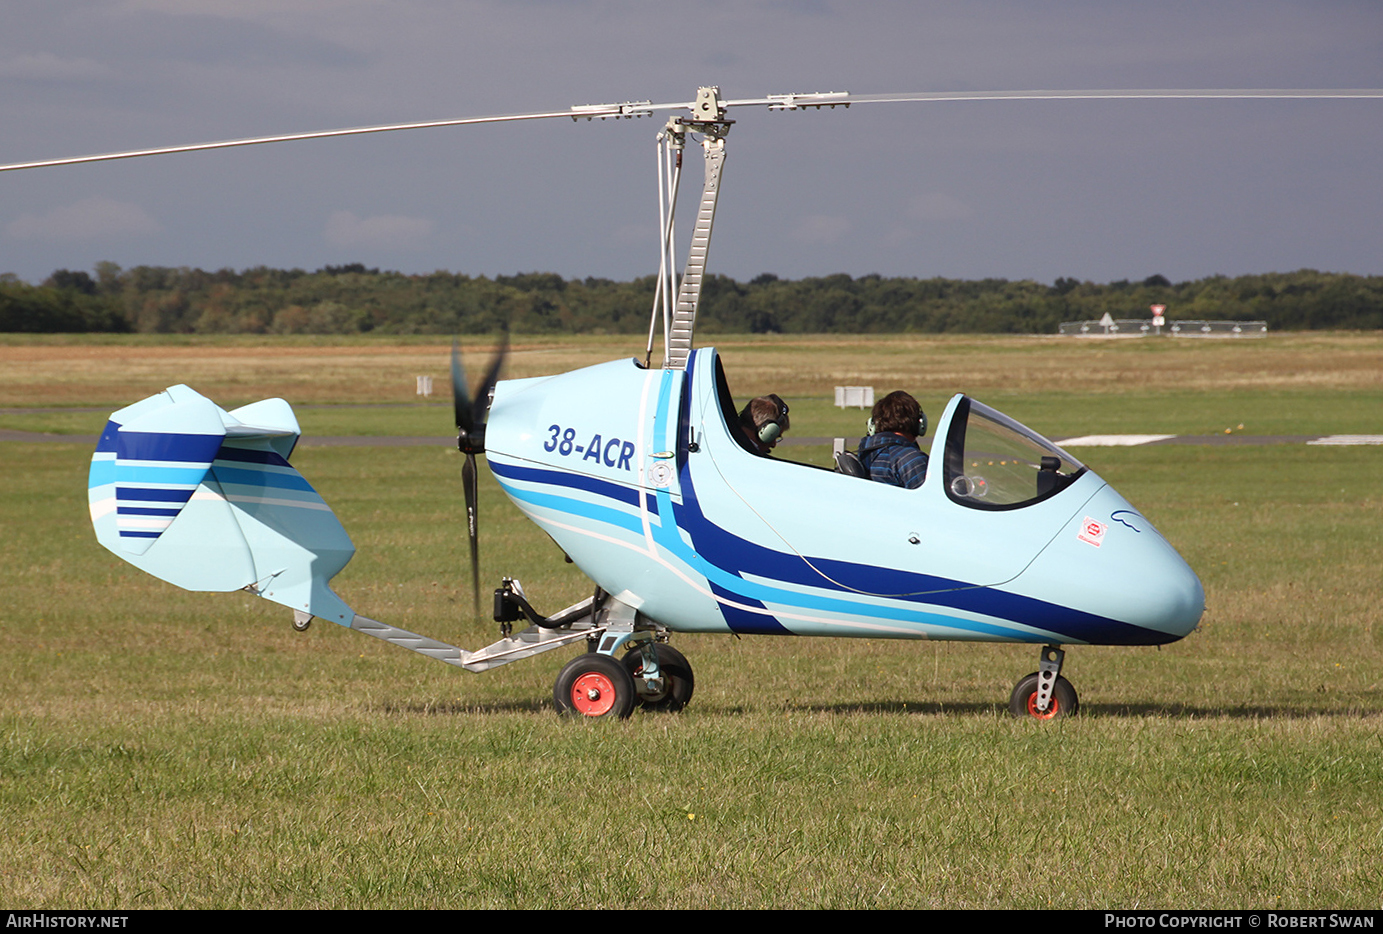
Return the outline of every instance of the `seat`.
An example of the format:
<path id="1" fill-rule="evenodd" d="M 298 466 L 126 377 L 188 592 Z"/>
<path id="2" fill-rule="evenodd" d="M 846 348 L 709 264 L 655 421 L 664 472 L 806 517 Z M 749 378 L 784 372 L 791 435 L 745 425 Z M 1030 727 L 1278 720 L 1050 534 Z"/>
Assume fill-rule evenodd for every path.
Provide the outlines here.
<path id="1" fill-rule="evenodd" d="M 869 473 L 857 456 L 853 453 L 848 451 L 840 451 L 835 458 L 836 465 L 835 472 L 854 477 L 868 479 Z"/>

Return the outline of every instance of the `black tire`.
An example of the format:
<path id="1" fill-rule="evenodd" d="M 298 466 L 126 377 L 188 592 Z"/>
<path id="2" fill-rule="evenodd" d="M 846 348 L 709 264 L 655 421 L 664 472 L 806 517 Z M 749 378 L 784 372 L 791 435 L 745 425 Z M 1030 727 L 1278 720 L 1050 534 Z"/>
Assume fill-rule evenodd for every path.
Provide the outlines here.
<path id="1" fill-rule="evenodd" d="M 633 680 L 636 692 L 636 702 L 648 710 L 673 712 L 682 710 L 690 700 L 694 691 L 694 676 L 689 662 L 678 650 L 664 643 L 657 643 L 655 647 L 659 667 L 663 675 L 664 689 L 658 692 L 647 691 L 640 677 L 643 666 L 642 652 L 636 648 L 623 656 L 623 665 Z"/>
<path id="2" fill-rule="evenodd" d="M 1009 712 L 1015 718 L 1030 718 L 1042 720 L 1048 720 L 1074 716 L 1079 710 L 1079 700 L 1075 689 L 1066 678 L 1058 676 L 1053 687 L 1051 707 L 1045 713 L 1037 711 L 1035 706 L 1039 685 L 1039 674 L 1034 672 L 1021 679 L 1015 687 L 1010 697 Z"/>
<path id="3" fill-rule="evenodd" d="M 629 717 L 635 705 L 637 694 L 633 681 L 623 664 L 607 655 L 583 653 L 567 664 L 560 673 L 554 688 L 554 705 L 559 713 L 575 716 L 622 719 Z"/>

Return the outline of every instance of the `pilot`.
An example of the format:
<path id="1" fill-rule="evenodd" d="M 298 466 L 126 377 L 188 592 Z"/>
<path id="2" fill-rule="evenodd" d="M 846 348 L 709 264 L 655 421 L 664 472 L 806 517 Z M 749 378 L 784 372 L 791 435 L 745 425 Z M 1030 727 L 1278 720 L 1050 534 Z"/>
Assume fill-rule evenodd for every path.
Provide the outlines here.
<path id="1" fill-rule="evenodd" d="M 877 401 L 873 407 L 869 424 L 869 435 L 861 440 L 856 454 L 872 480 L 913 489 L 922 485 L 928 465 L 928 455 L 919 450 L 918 437 L 925 435 L 928 420 L 916 399 L 905 391 L 895 391 Z"/>
<path id="2" fill-rule="evenodd" d="M 772 450 L 790 427 L 789 406 L 776 394 L 753 398 L 740 412 L 739 423 L 742 432 L 751 449 L 761 456 L 769 456 Z"/>

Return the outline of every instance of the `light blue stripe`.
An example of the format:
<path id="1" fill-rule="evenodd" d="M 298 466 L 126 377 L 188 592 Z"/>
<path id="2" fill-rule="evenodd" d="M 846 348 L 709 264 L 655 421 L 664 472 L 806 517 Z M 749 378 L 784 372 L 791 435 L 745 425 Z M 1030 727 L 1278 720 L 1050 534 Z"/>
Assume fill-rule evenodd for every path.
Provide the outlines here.
<path id="1" fill-rule="evenodd" d="M 637 535 L 642 535 L 642 524 L 639 518 L 616 510 L 583 501 L 546 493 L 540 493 L 504 485 L 506 492 L 514 499 L 536 506 L 616 526 Z"/>
<path id="2" fill-rule="evenodd" d="M 137 485 L 150 484 L 169 484 L 196 487 L 208 472 L 204 468 L 155 467 L 123 464 L 116 461 L 114 468 L 115 482 L 119 484 Z"/>
<path id="3" fill-rule="evenodd" d="M 89 488 L 115 483 L 115 462 L 113 458 L 93 458 L 89 474 Z"/>
<path id="4" fill-rule="evenodd" d="M 915 605 L 906 609 L 886 607 L 872 602 L 853 602 L 750 581 L 724 570 L 703 558 L 684 542 L 676 524 L 672 498 L 668 488 L 657 488 L 657 522 L 651 523 L 655 544 L 708 580 L 737 595 L 790 608 L 877 619 L 919 627 L 928 625 L 967 632 L 985 633 L 1022 641 L 1031 640 L 1033 633 L 988 622 L 974 621 L 921 609 Z M 501 484 L 511 496 L 524 502 L 611 525 L 642 535 L 643 529 L 640 517 L 582 500 L 519 489 L 500 480 Z M 681 375 L 678 371 L 663 370 L 654 416 L 653 445 L 676 450 L 677 438 L 667 438 L 674 379 Z"/>
<path id="5" fill-rule="evenodd" d="M 856 603 L 766 585 L 733 575 L 708 562 L 682 543 L 677 527 L 666 528 L 653 523 L 654 536 L 662 547 L 698 573 L 727 590 L 742 596 L 799 610 L 812 610 L 867 617 L 912 625 L 930 625 L 970 632 L 985 633 L 1023 640 L 1031 638 L 1032 633 L 995 624 L 969 620 L 913 608 L 903 610 L 884 607 L 869 603 Z M 556 495 L 529 491 L 505 485 L 506 492 L 520 502 L 616 526 L 638 535 L 642 535 L 642 523 L 637 517 L 595 504 Z"/>
<path id="6" fill-rule="evenodd" d="M 968 620 L 912 607 L 904 610 L 808 594 L 796 589 L 773 587 L 746 580 L 719 567 L 703 558 L 683 541 L 675 520 L 674 506 L 669 492 L 665 487 L 657 490 L 658 515 L 661 521 L 653 530 L 655 542 L 711 582 L 730 592 L 744 597 L 791 608 L 874 618 L 912 625 L 931 625 L 972 632 L 981 632 L 1020 639 L 1031 639 L 1031 633 L 996 624 Z M 680 375 L 677 371 L 663 370 L 654 422 L 654 437 L 668 449 L 675 450 L 680 439 L 666 437 L 672 414 L 673 379 Z M 691 392 L 689 379 L 682 392 Z"/>

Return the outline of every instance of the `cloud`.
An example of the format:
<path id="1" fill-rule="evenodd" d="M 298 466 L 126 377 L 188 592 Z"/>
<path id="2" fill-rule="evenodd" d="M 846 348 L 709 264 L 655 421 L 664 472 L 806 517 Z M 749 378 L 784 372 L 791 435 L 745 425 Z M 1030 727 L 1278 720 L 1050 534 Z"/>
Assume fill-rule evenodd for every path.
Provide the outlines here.
<path id="1" fill-rule="evenodd" d="M 433 232 L 436 224 L 430 219 L 397 215 L 381 215 L 362 219 L 350 211 L 336 211 L 328 218 L 324 233 L 326 240 L 334 246 L 343 247 L 368 247 L 388 249 L 414 249 L 423 245 Z"/>
<path id="2" fill-rule="evenodd" d="M 842 217 L 822 215 L 812 215 L 803 219 L 790 234 L 793 239 L 809 243 L 836 243 L 852 228 L 850 221 Z"/>
<path id="3" fill-rule="evenodd" d="M 915 220 L 932 221 L 963 220 L 974 216 L 975 212 L 971 206 L 962 201 L 944 193 L 933 191 L 914 196 L 909 204 L 908 215 Z"/>
<path id="4" fill-rule="evenodd" d="M 107 78 L 111 75 L 110 69 L 98 62 L 87 58 L 62 58 L 50 52 L 18 55 L 0 63 L 0 77 L 28 81 L 57 82 L 82 81 Z"/>
<path id="5" fill-rule="evenodd" d="M 55 208 L 42 215 L 24 214 L 9 223 L 4 230 L 9 238 L 20 240 L 51 241 L 92 240 L 123 236 L 154 234 L 160 230 L 162 226 L 138 205 L 99 196 L 79 201 L 71 205 Z"/>

